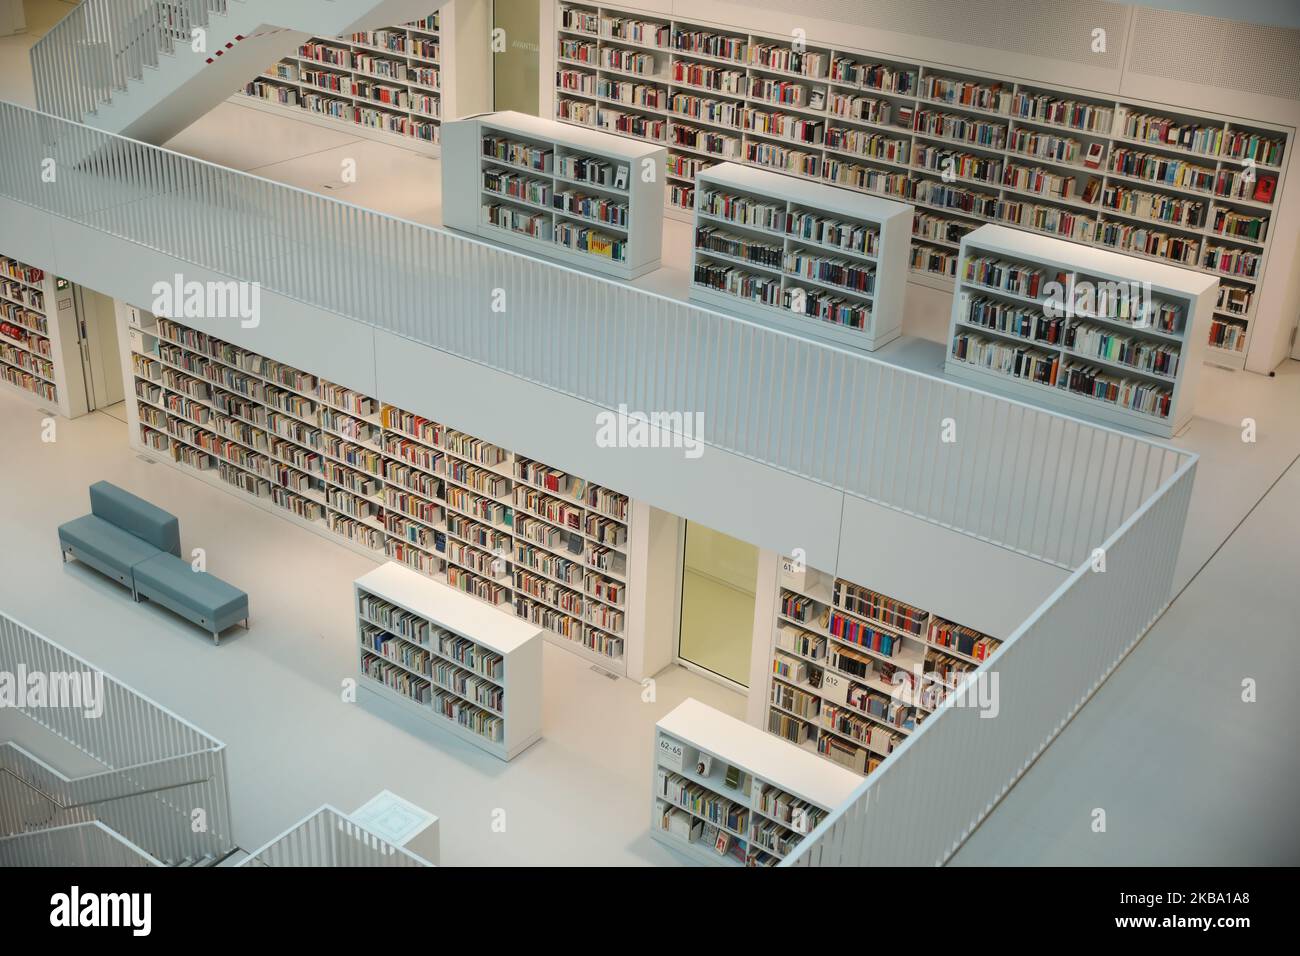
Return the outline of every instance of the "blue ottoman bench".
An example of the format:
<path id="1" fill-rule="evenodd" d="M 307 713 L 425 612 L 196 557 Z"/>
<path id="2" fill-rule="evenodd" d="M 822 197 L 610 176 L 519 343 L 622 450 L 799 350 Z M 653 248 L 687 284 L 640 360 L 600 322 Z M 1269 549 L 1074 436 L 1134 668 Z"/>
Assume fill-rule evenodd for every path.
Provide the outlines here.
<path id="1" fill-rule="evenodd" d="M 195 571 L 189 563 L 168 553 L 160 553 L 135 565 L 133 571 L 136 599 L 146 598 L 203 627 L 211 633 L 215 644 L 219 644 L 220 633 L 235 623 L 249 619 L 248 598 L 245 592 L 206 572 Z"/>
<path id="2" fill-rule="evenodd" d="M 92 513 L 58 526 L 58 535 L 64 563 L 71 556 L 131 589 L 134 600 L 148 598 L 208 630 L 218 645 L 220 632 L 240 621 L 248 624 L 248 597 L 244 592 L 206 572 L 197 572 L 181 558 L 179 523 L 175 516 L 109 482 L 101 481 L 89 487 Z"/>
<path id="3" fill-rule="evenodd" d="M 89 486 L 91 513 L 59 526 L 58 533 L 62 556 L 65 564 L 69 554 L 134 591 L 132 569 L 140 562 L 164 553 L 180 557 L 179 523 L 177 518 L 152 504 L 106 481 Z"/>

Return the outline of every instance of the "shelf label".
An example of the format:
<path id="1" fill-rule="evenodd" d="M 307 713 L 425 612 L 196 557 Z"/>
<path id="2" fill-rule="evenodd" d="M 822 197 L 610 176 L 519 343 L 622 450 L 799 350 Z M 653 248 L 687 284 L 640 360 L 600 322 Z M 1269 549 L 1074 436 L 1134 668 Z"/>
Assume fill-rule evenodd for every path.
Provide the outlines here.
<path id="1" fill-rule="evenodd" d="M 824 669 L 821 688 L 825 699 L 841 705 L 846 704 L 850 681 L 833 673 L 828 669 Z"/>
<path id="2" fill-rule="evenodd" d="M 684 746 L 679 742 L 665 736 L 659 736 L 659 749 L 661 758 L 665 764 L 670 764 L 679 769 L 683 767 L 684 751 Z"/>

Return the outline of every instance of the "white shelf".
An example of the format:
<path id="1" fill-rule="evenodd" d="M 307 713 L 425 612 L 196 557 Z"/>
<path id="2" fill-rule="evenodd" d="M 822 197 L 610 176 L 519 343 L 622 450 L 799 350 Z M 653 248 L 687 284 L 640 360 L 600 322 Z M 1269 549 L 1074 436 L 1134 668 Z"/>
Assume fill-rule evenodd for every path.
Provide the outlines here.
<path id="1" fill-rule="evenodd" d="M 739 313 L 788 331 L 866 350 L 876 350 L 899 336 L 902 322 L 904 287 L 900 278 L 905 272 L 914 211 L 911 206 L 789 176 L 725 162 L 698 173 L 691 271 L 691 297 L 723 310 Z M 783 230 L 779 232 L 727 220 L 702 210 L 705 194 L 741 197 L 777 207 L 787 215 L 803 211 L 824 220 L 865 228 L 875 235 L 874 252 L 858 252 Z M 778 282 L 781 296 L 794 289 L 842 300 L 870 311 L 861 329 L 802 314 L 784 306 L 772 306 L 739 297 L 696 281 L 696 268 L 706 262 Z M 799 249 L 872 274 L 873 286 L 870 293 L 806 277 L 789 267 L 788 256 Z M 698 237 L 701 227 L 748 237 L 780 249 L 781 266 L 761 265 L 698 247 Z"/>
<path id="2" fill-rule="evenodd" d="M 983 226 L 962 238 L 945 365 L 946 373 L 1032 403 L 1165 437 L 1177 435 L 1192 417 L 1200 366 L 1207 356 L 1211 316 L 1217 296 L 1217 280 L 1187 269 L 998 226 Z M 1023 310 L 1033 318 L 1044 316 L 1043 296 L 1027 297 L 967 278 L 968 263 L 989 258 L 1042 272 L 1044 286 L 1064 272 L 1069 282 L 1068 302 L 1073 302 L 1076 283 L 1118 283 L 1147 300 L 1148 308 L 1165 302 L 1179 309 L 1181 324 L 1174 334 L 1086 314 L 1064 315 L 1056 342 L 1050 343 L 985 329 L 967 320 L 972 301 L 983 298 Z M 1067 337 L 1076 326 L 1178 352 L 1175 375 L 1155 373 L 1108 358 L 1086 354 L 1083 345 L 1067 347 Z M 1128 381 L 1169 394 L 1167 415 L 1112 402 L 1063 387 L 1068 363 L 1120 381 L 1121 398 Z M 956 356 L 959 337 L 970 355 L 970 345 L 991 342 L 1044 355 L 1048 382 L 1021 377 Z"/>
<path id="3" fill-rule="evenodd" d="M 827 167 L 833 162 L 852 163 L 881 175 L 900 175 L 906 184 L 904 195 L 840 183 L 841 187 L 907 202 L 966 220 L 971 229 L 980 221 L 997 222 L 1033 232 L 1035 227 L 939 206 L 913 197 L 919 185 L 938 181 L 939 174 L 910 164 L 914 143 L 941 141 L 947 149 L 975 152 L 1009 162 L 1060 169 L 1075 177 L 1073 193 L 1079 193 L 1088 181 L 1161 191 L 1206 202 L 1210 224 L 1217 208 L 1266 211 L 1272 216 L 1264 242 L 1226 239 L 1234 247 L 1259 252 L 1261 277 L 1274 238 L 1294 131 L 1276 124 L 1169 111 L 1166 107 L 1016 80 L 1012 77 L 884 55 L 836 44 L 831 36 L 821 42 L 808 42 L 807 52 L 824 56 L 825 67 L 842 58 L 864 65 L 882 65 L 912 77 L 904 92 L 868 88 L 823 76 L 810 76 L 678 49 L 654 47 L 659 76 L 638 79 L 661 89 L 668 104 L 677 93 L 825 119 L 827 127 L 880 133 L 908 141 L 906 164 L 851 154 L 821 145 L 789 144 L 816 157 L 816 172 L 777 170 L 799 178 L 836 183 Z M 1277 179 L 1272 203 L 1214 195 L 1212 191 L 1171 186 L 1109 170 L 1112 151 L 1123 147 L 1209 168 L 1216 174 L 1240 172 L 1244 161 L 1227 155 L 1207 154 L 1169 144 L 1126 136 L 1126 112 L 1166 116 L 1181 124 L 1194 123 L 1218 130 L 1257 133 L 1284 143 L 1281 165 L 1259 163 L 1260 175 Z M 679 30 L 733 36 L 748 48 L 761 42 L 789 50 L 790 37 L 760 33 L 741 26 L 690 20 L 650 10 L 556 0 L 556 51 L 560 38 L 581 38 L 594 45 L 595 63 L 565 63 L 598 79 L 623 75 L 599 65 L 599 53 L 611 46 L 629 46 L 602 35 L 563 31 L 564 10 L 571 8 L 602 17 L 641 18 L 669 26 L 671 37 Z M 1147 220 L 1066 199 L 1056 199 L 1007 186 L 962 180 L 951 185 L 997 202 L 1020 202 L 1092 217 L 1096 221 L 1086 236 L 1039 233 L 1105 249 L 1099 238 L 1104 225 L 1136 225 L 1155 230 L 1173 228 L 1157 220 Z M 923 109 L 1004 127 L 1003 146 L 993 146 L 916 130 L 915 112 Z M 1077 128 L 1019 108 L 1014 99 L 1020 93 L 1110 110 L 1099 128 Z M 931 97 L 931 79 L 955 78 L 987 85 L 1000 84 L 1006 99 L 992 110 Z M 1015 131 L 1022 129 L 1080 141 L 1082 152 L 1079 164 L 1028 155 L 1010 149 Z M 727 94 L 672 79 L 674 65 L 683 61 L 741 73 L 742 89 Z M 771 141 L 771 137 L 700 118 L 669 114 L 665 142 L 670 152 L 696 155 L 696 151 L 673 145 L 673 127 L 686 126 L 738 137 L 743 157 L 751 143 Z M 777 106 L 752 94 L 750 81 L 757 78 L 784 78 L 824 97 L 820 106 L 807 99 L 800 105 Z M 832 112 L 833 97 L 857 95 L 890 104 L 890 115 L 861 121 Z M 1089 169 L 1080 162 L 1091 142 L 1103 147 L 1099 168 Z M 1218 275 L 1204 265 L 1204 240 L 1214 234 L 1208 229 L 1197 231 L 1202 245 L 1191 268 Z M 931 274 L 914 269 L 906 276 L 917 283 L 942 290 Z M 689 210 L 671 204 L 665 196 L 666 216 L 689 221 Z M 557 85 L 552 92 L 556 104 L 572 95 Z M 675 177 L 676 185 L 690 189 L 693 177 Z M 913 115 L 898 122 L 901 110 L 913 110 Z M 747 158 L 732 158 L 733 162 L 757 166 Z M 1249 349 L 1249 325 L 1242 355 Z"/>
<path id="4" fill-rule="evenodd" d="M 449 732 L 507 761 L 541 738 L 542 677 L 541 632 L 507 612 L 498 611 L 465 594 L 441 584 L 402 565 L 390 562 L 354 581 L 359 661 L 368 654 L 429 684 L 432 704 L 419 702 L 360 670 L 361 685 L 401 704 L 437 728 Z M 500 675 L 489 676 L 439 652 L 437 631 L 441 628 L 503 658 Z M 502 689 L 502 705 L 498 708 L 477 703 L 472 695 L 461 695 L 433 676 L 432 665 L 451 665 Z M 363 601 L 371 595 L 429 624 L 427 643 L 406 637 L 397 629 L 391 630 L 364 612 Z M 365 627 L 379 627 L 393 638 L 428 652 L 432 670 L 427 674 L 392 660 L 364 640 Z M 442 691 L 464 705 L 484 713 L 500 730 L 499 741 L 462 724 L 434 708 L 436 692 Z"/>
<path id="5" fill-rule="evenodd" d="M 932 628 L 936 636 L 945 633 L 951 621 L 810 567 L 795 573 L 790 559 L 782 559 L 777 575 L 776 602 L 765 703 L 768 733 L 789 744 L 793 742 L 779 730 L 791 720 L 802 723 L 799 748 L 851 772 L 868 773 L 892 750 L 892 742 L 910 735 L 945 696 L 929 677 L 935 665 L 946 658 L 973 669 L 996 650 L 999 641 L 967 628 L 958 628 L 974 649 L 982 641 L 989 649 L 981 659 L 931 641 Z M 870 594 L 884 606 L 919 622 L 919 633 L 846 608 L 844 594 Z M 835 616 L 855 622 L 891 638 L 898 650 L 888 654 L 831 632 Z M 858 692 L 870 692 L 901 708 L 902 725 L 848 702 Z M 812 709 L 808 716 L 783 706 L 774 698 L 784 686 L 806 694 Z M 847 733 L 827 723 L 823 715 L 831 705 L 852 718 L 870 739 Z M 821 642 L 822 654 L 815 655 L 781 646 L 780 638 L 798 638 L 802 632 Z M 830 658 L 838 650 L 866 660 L 867 674 L 858 674 L 836 667 Z M 808 599 L 810 620 L 802 622 L 783 613 L 785 596 Z M 912 674 L 913 690 L 905 691 L 885 675 L 889 667 Z M 778 657 L 805 666 L 806 676 L 776 674 Z M 851 766 L 828 756 L 818 746 L 836 743 L 847 748 Z"/>
<path id="6" fill-rule="evenodd" d="M 583 270 L 592 270 L 625 279 L 635 278 L 659 268 L 662 245 L 662 213 L 665 151 L 661 146 L 639 145 L 619 136 L 508 111 L 487 114 L 446 123 L 443 128 L 443 215 L 445 225 L 503 244 L 515 246 Z M 563 190 L 611 200 L 626 207 L 625 223 L 608 224 L 562 210 L 554 205 L 554 197 Z M 624 245 L 621 259 L 568 247 L 559 241 L 559 230 L 565 225 L 591 230 Z M 610 184 L 582 184 L 560 173 L 559 164 L 564 157 L 590 158 L 608 163 L 620 177 Z M 490 137 L 547 151 L 545 170 L 485 155 L 483 142 Z M 513 173 L 546 189 L 547 203 L 512 197 L 486 187 L 485 175 L 497 171 Z M 539 221 L 539 235 L 518 232 L 487 220 L 486 206 L 508 207 Z"/>
<path id="7" fill-rule="evenodd" d="M 13 259 L 0 252 L 0 322 L 16 326 L 21 330 L 19 340 L 0 333 L 0 387 L 18 395 L 40 409 L 70 418 L 86 413 L 87 408 L 82 383 L 81 357 L 77 343 L 77 322 L 70 285 L 59 288 L 59 281 L 47 270 Z M 49 355 L 42 355 L 35 344 L 38 339 L 48 342 Z M 32 282 L 25 278 L 33 268 L 41 272 L 38 281 Z M 43 320 L 45 331 L 36 331 Z"/>
<path id="8" fill-rule="evenodd" d="M 184 392 L 134 373 L 132 361 L 126 361 L 128 380 L 148 382 L 161 390 L 156 403 L 134 394 L 132 441 L 150 457 L 167 460 L 230 492 L 248 494 L 258 505 L 341 542 L 372 559 L 418 562 L 418 572 L 451 583 L 447 575 L 464 575 L 475 601 L 513 615 L 517 596 L 527 597 L 535 603 L 544 638 L 621 676 L 628 672 L 628 647 L 643 640 L 643 601 L 632 601 L 630 582 L 640 582 L 643 546 L 638 544 L 648 509 L 618 493 L 557 470 L 561 483 L 582 491 L 583 499 L 550 491 L 517 475 L 516 467 L 532 460 L 482 442 L 492 465 L 477 461 L 473 436 L 422 418 L 352 390 L 336 410 L 326 397 L 333 384 L 279 363 L 280 375 L 303 386 L 303 390 L 277 383 L 277 366 L 260 366 L 261 356 L 210 337 L 195 339 L 184 325 L 160 319 L 148 332 L 133 328 L 128 338 L 132 353 L 208 386 L 207 397 L 191 399 L 211 420 L 202 425 L 191 415 L 166 407 L 165 395 L 188 397 Z M 216 466 L 199 471 L 177 458 L 176 449 L 195 443 L 168 433 L 168 422 L 186 422 L 223 439 L 218 421 L 248 425 L 252 432 L 227 439 L 233 448 L 262 457 L 238 462 L 204 448 L 201 453 L 268 484 L 257 494 L 222 479 Z M 567 503 L 579 517 L 584 530 L 560 529 L 573 534 L 581 549 L 571 554 L 560 540 L 548 546 L 518 534 L 518 518 L 533 516 L 515 505 L 514 492 L 522 487 Z M 601 545 L 584 531 L 592 516 L 610 520 L 626 529 L 626 542 L 613 548 L 625 561 L 622 573 L 602 573 L 589 562 Z M 312 402 L 312 413 L 284 413 L 290 421 L 303 425 L 300 439 L 271 432 L 264 416 L 276 410 L 262 390 L 273 386 Z M 515 571 L 526 571 L 580 595 L 583 612 L 566 612 L 515 587 Z M 582 569 L 583 579 L 566 586 L 516 560 L 517 551 L 524 546 L 539 556 L 562 557 Z M 309 479 L 303 490 L 284 489 L 309 503 L 313 511 L 303 516 L 271 499 L 269 490 L 278 485 L 273 469 L 283 464 Z M 367 442 L 319 425 L 328 410 L 364 422 L 374 431 Z M 368 467 L 342 462 L 325 450 L 325 438 L 333 436 L 374 456 Z M 499 479 L 502 487 L 495 496 L 449 476 L 449 462 L 476 468 L 484 480 Z M 357 492 L 321 471 L 330 462 L 375 484 L 374 493 Z M 149 426 L 168 437 L 167 447 L 157 448 L 145 443 L 135 424 L 150 413 L 162 414 L 162 427 Z M 619 601 L 586 594 L 585 575 L 597 573 L 622 587 Z M 215 389 L 255 405 L 253 421 L 222 411 Z M 429 504 L 434 512 L 421 519 L 387 503 L 394 494 L 406 494 Z M 607 606 L 621 614 L 621 621 L 605 628 L 588 622 L 588 607 Z M 209 362 L 206 374 L 167 361 L 158 352 L 168 346 L 178 349 L 177 359 Z M 221 375 L 236 372 L 251 383 L 252 394 L 243 396 L 221 382 Z M 401 440 L 429 455 L 427 468 L 399 455 Z M 586 502 L 588 492 L 627 513 L 621 520 Z M 484 503 L 502 508 L 499 521 L 476 516 L 470 505 Z M 500 575 L 478 570 L 476 553 L 503 562 Z M 500 552 L 474 539 L 486 530 L 504 538 Z M 422 529 L 416 541 L 388 526 L 399 518 L 408 527 Z M 348 411 L 351 399 L 368 400 L 373 412 Z M 318 455 L 318 465 L 295 464 L 295 455 Z M 416 437 L 418 417 L 437 437 Z M 469 555 L 452 556 L 456 543 L 473 549 Z M 284 443 L 280 455 L 269 450 L 272 438 Z M 349 514 L 354 509 L 369 509 L 369 517 Z M 453 505 L 453 495 L 475 496 Z M 340 501 L 329 500 L 329 491 L 344 495 Z M 608 653 L 586 645 L 606 644 Z M 538 517 L 541 524 L 557 528 L 554 522 Z M 241 366 L 258 367 L 264 376 Z"/>
<path id="9" fill-rule="evenodd" d="M 280 115 L 288 114 L 313 124 L 334 128 L 344 125 L 357 135 L 438 156 L 442 120 L 482 108 L 489 97 L 491 57 L 487 44 L 441 44 L 440 36 L 454 37 L 458 30 L 488 29 L 489 12 L 486 0 L 447 0 L 436 13 L 437 25 L 431 28 L 411 23 L 381 27 L 365 33 L 388 32 L 406 36 L 405 51 L 396 51 L 347 37 L 308 37 L 304 44 L 324 44 L 346 53 L 347 63 L 340 65 L 300 56 L 296 52 L 280 61 L 291 74 L 284 78 L 265 71 L 249 80 L 292 90 L 295 102 L 283 103 L 241 90 L 232 100 Z M 300 81 L 302 68 L 321 70 L 406 91 L 409 105 L 397 106 Z M 407 68 L 404 80 L 380 76 L 356 68 L 355 57 L 357 53 L 402 63 Z M 356 118 L 355 109 L 369 107 L 400 118 L 404 130 L 362 124 Z M 346 104 L 346 117 L 304 108 L 299 101 L 308 92 Z M 416 41 L 437 41 L 438 56 L 432 59 L 414 51 Z M 439 106 L 436 115 L 416 108 L 417 97 L 431 96 Z M 437 70 L 438 87 L 416 80 L 416 69 Z M 417 135 L 417 129 L 423 129 L 428 135 Z"/>
<path id="10" fill-rule="evenodd" d="M 785 855 L 755 841 L 756 828 L 775 823 L 774 831 L 791 844 L 785 848 L 790 852 L 833 809 L 847 802 L 860 784 L 860 777 L 788 744 L 690 697 L 657 723 L 652 777 L 651 834 L 658 841 L 704 865 L 771 865 Z M 725 821 L 711 823 L 728 834 L 731 844 L 744 850 L 744 859 L 717 852 L 709 840 L 692 841 L 660 826 L 666 805 L 703 824 L 704 833 L 711 824 L 708 815 L 663 795 L 660 774 L 665 772 L 681 776 L 692 785 L 733 803 L 744 816 L 729 827 Z M 804 819 L 782 819 L 783 805 L 808 811 Z M 728 767 L 740 771 L 736 787 L 729 787 L 726 782 Z M 710 762 L 707 773 L 701 773 L 698 766 L 701 756 Z M 767 864 L 754 863 L 752 858 L 760 852 L 767 857 Z M 768 795 L 765 811 L 763 793 Z"/>

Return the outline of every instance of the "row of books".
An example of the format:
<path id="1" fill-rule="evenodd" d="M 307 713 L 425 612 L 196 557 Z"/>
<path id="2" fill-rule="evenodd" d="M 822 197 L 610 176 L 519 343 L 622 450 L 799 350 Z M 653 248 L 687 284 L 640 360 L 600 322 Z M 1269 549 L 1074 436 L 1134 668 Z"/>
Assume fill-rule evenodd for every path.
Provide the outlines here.
<path id="1" fill-rule="evenodd" d="M 1063 362 L 1058 355 L 1027 347 L 991 340 L 975 334 L 959 333 L 953 339 L 951 350 L 953 359 L 997 372 L 1006 376 L 1068 391 L 1157 418 L 1167 418 L 1172 407 L 1172 391 L 1168 388 L 1145 381 L 1130 379 L 1084 362 Z"/>
<path id="2" fill-rule="evenodd" d="M 396 105 L 376 104 L 379 108 L 372 108 L 310 93 L 299 94 L 295 89 L 257 80 L 247 85 L 244 90 L 245 95 L 268 100 L 367 128 L 380 130 L 430 144 L 437 144 L 440 140 L 438 118 L 441 111 L 435 99 L 423 96 L 410 100 L 410 113 L 394 113 L 387 110 L 404 108 Z"/>
<path id="3" fill-rule="evenodd" d="M 1001 182 L 1003 165 L 1000 159 L 958 151 L 918 141 L 912 150 L 912 164 L 916 167 L 962 178 L 992 184 Z"/>
<path id="4" fill-rule="evenodd" d="M 1132 139 L 1137 139 L 1211 156 L 1225 156 L 1238 159 L 1250 159 L 1261 164 L 1273 166 L 1280 165 L 1284 143 L 1282 137 L 1271 137 L 1252 131 L 1171 118 L 1147 113 L 1125 111 L 1122 115 L 1118 133 Z"/>

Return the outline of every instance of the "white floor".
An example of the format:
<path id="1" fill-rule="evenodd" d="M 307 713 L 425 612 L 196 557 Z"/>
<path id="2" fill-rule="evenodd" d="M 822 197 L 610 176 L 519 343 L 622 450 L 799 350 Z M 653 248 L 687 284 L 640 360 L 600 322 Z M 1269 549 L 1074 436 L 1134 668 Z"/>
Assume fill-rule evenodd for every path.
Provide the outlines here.
<path id="1" fill-rule="evenodd" d="M 0 447 L 19 450 L 0 470 L 0 495 L 23 504 L 0 549 L 0 605 L 226 740 L 231 749 L 237 832 L 244 846 L 254 845 L 324 801 L 349 809 L 385 785 L 444 815 L 444 859 L 450 863 L 544 862 L 666 863 L 673 858 L 646 837 L 651 725 L 688 693 L 739 714 L 740 698 L 677 668 L 662 677 L 655 704 L 642 704 L 635 684 L 607 680 L 557 649 L 547 648 L 547 739 L 506 768 L 467 747 L 431 746 L 337 700 L 338 683 L 351 669 L 345 586 L 369 561 L 161 465 L 148 465 L 128 453 L 121 424 L 102 414 L 63 424 L 58 444 L 40 444 L 35 413 L 7 398 L 0 403 Z M 1203 377 L 1197 419 L 1174 443 L 1202 456 L 1177 576 L 1178 600 L 1128 660 L 959 853 L 957 863 L 1296 863 L 1300 849 L 1294 817 L 1300 766 L 1293 740 L 1300 599 L 1293 584 L 1300 551 L 1300 377 L 1300 363 L 1286 362 L 1274 378 L 1210 368 Z M 157 609 L 137 609 L 101 577 L 57 563 L 53 527 L 85 510 L 85 485 L 101 476 L 134 487 L 181 515 L 185 545 L 208 547 L 212 571 L 253 586 L 254 630 L 216 651 Z M 428 224 L 440 222 L 439 163 L 415 152 L 227 103 L 175 138 L 170 148 Z M 908 340 L 881 354 L 901 364 L 939 371 L 947 308 L 942 295 L 915 286 L 909 290 Z M 664 294 L 684 295 L 688 227 L 669 222 L 665 239 L 665 268 L 637 283 Z M 21 43 L 0 40 L 0 96 L 30 101 L 30 80 L 13 62 Z M 510 814 L 506 835 L 491 834 L 484 809 L 500 806 Z M 1090 813 L 1099 806 L 1109 814 L 1107 834 L 1093 834 Z M 1259 703 L 1241 703 L 1241 681 L 1259 680 Z M 357 160 L 358 182 L 339 182 L 344 159 Z M 1240 441 L 1244 418 L 1257 421 L 1258 442 Z"/>
<path id="2" fill-rule="evenodd" d="M 438 736 L 433 744 L 356 705 L 342 702 L 341 682 L 356 675 L 355 636 L 350 618 L 351 582 L 375 563 L 163 464 L 149 464 L 126 448 L 126 425 L 102 412 L 59 424 L 55 443 L 40 441 L 41 412 L 0 392 L 0 447 L 9 450 L 0 475 L 0 499 L 13 504 L 0 551 L 0 607 L 228 744 L 235 833 L 242 848 L 256 847 L 323 803 L 353 810 L 380 789 L 388 788 L 440 814 L 444 863 L 466 865 L 545 864 L 670 865 L 681 861 L 648 837 L 653 723 L 688 695 L 743 717 L 743 697 L 675 666 L 658 676 L 652 702 L 635 682 L 609 678 L 560 648 L 545 647 L 545 738 L 507 765 L 459 740 Z M 82 565 L 59 562 L 55 527 L 88 510 L 86 486 L 101 477 L 135 490 L 181 517 L 182 547 L 206 549 L 209 569 L 250 592 L 251 631 L 233 630 L 217 648 L 203 633 L 152 604 L 133 605 L 128 592 Z M 491 812 L 506 810 L 506 832 L 493 831 Z"/>

